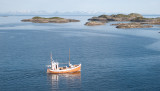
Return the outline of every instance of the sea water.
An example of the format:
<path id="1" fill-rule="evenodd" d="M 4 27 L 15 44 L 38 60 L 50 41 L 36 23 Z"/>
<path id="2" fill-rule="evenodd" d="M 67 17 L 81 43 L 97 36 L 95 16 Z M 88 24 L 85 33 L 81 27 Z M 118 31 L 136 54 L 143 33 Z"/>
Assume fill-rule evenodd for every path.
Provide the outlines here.
<path id="1" fill-rule="evenodd" d="M 86 26 L 84 25 L 88 18 L 90 18 L 93 16 L 59 16 L 61 17 L 81 20 L 81 22 L 65 23 L 58 24 L 56 23 L 39 23 L 21 22 L 22 19 L 28 19 L 34 16 L 9 16 L 7 17 L 0 17 L 0 91 L 65 91 L 147 91 L 160 91 L 160 32 L 160 26 L 155 24 L 153 28 L 131 29 L 116 29 L 115 26 L 111 26 L 111 24 L 119 22 L 110 22 L 105 25 L 99 26 Z M 50 54 L 52 51 L 53 59 L 61 63 L 67 63 L 69 59 L 69 49 L 70 47 L 71 64 L 77 64 L 81 63 L 82 65 L 81 73 L 69 74 L 46 74 L 47 67 L 50 63 Z M 45 17 L 53 17 L 51 16 L 42 16 Z M 145 16 L 148 17 L 155 17 L 153 16 Z M 64 64 L 59 66 L 65 66 Z"/>

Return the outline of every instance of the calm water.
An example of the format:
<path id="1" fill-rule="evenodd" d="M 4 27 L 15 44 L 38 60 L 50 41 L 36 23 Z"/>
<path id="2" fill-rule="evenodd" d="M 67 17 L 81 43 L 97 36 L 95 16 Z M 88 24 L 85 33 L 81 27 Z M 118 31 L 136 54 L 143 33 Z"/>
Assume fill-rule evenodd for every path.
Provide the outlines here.
<path id="1" fill-rule="evenodd" d="M 41 24 L 21 22 L 21 19 L 31 18 L 33 16 L 10 16 L 8 17 L 0 17 L 0 84 L 0 91 L 63 91 L 130 91 L 160 91 L 160 32 L 160 26 L 156 25 L 152 28 L 136 29 L 116 29 L 115 26 L 110 26 L 110 24 L 118 22 L 110 22 L 103 26 L 88 27 L 83 25 L 91 16 L 63 16 L 61 17 L 79 19 L 82 21 L 77 23 L 57 24 Z M 52 52 L 54 59 L 60 62 L 68 62 L 68 51 L 70 47 L 71 53 L 71 63 L 74 64 L 82 63 L 82 68 L 81 73 L 71 74 L 47 74 L 46 71 L 47 67 L 45 66 L 50 64 L 50 52 Z M 44 17 L 50 17 L 49 15 Z M 146 16 L 149 17 L 154 17 L 152 16 Z"/>

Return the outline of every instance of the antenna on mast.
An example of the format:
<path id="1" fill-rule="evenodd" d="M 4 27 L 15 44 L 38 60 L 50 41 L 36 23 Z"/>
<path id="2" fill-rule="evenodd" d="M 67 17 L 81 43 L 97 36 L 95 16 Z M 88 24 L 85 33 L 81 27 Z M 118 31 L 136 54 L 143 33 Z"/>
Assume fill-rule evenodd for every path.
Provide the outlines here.
<path id="1" fill-rule="evenodd" d="M 69 49 L 69 67 L 70 65 L 70 47 Z"/>

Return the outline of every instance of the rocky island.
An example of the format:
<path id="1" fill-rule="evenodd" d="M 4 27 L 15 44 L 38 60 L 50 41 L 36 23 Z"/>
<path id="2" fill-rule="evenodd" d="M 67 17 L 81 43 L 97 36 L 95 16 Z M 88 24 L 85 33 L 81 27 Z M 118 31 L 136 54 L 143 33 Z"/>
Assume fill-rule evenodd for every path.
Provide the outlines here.
<path id="1" fill-rule="evenodd" d="M 117 25 L 116 28 L 149 28 L 154 26 L 150 25 L 146 25 L 139 23 L 121 23 L 117 24 L 111 24 L 113 25 Z"/>
<path id="2" fill-rule="evenodd" d="M 57 17 L 46 18 L 42 17 L 34 17 L 31 19 L 24 19 L 20 21 L 24 22 L 28 22 L 39 23 L 62 23 L 75 22 L 80 22 L 80 20 L 70 19 L 68 19 Z"/>
<path id="3" fill-rule="evenodd" d="M 91 21 L 99 21 L 103 22 L 116 21 L 130 21 L 138 17 L 144 17 L 141 15 L 136 13 L 132 13 L 127 15 L 124 14 L 120 14 L 114 15 L 115 14 L 111 15 L 101 15 L 97 17 L 93 17 L 87 20 Z"/>
<path id="4" fill-rule="evenodd" d="M 136 18 L 131 20 L 131 22 L 140 22 L 142 24 L 149 24 L 156 25 L 160 25 L 160 18 L 146 18 L 142 17 L 138 17 Z"/>
<path id="5" fill-rule="evenodd" d="M 95 21 L 93 22 L 98 22 L 105 23 L 113 21 L 124 21 L 133 22 L 131 23 L 126 23 L 112 24 L 113 25 L 117 25 L 116 29 L 117 28 L 148 28 L 153 26 L 151 25 L 160 25 L 160 18 L 145 18 L 141 15 L 137 13 L 132 13 L 127 15 L 123 14 L 121 14 L 113 15 L 115 14 L 111 15 L 101 15 L 97 17 L 93 17 L 87 20 L 91 22 Z M 93 26 L 95 24 L 96 25 L 98 24 L 92 23 Z M 87 25 L 86 23 L 85 25 Z"/>
<path id="6" fill-rule="evenodd" d="M 106 24 L 102 22 L 90 21 L 91 22 L 86 22 L 86 24 L 84 25 L 91 26 L 102 25 Z"/>

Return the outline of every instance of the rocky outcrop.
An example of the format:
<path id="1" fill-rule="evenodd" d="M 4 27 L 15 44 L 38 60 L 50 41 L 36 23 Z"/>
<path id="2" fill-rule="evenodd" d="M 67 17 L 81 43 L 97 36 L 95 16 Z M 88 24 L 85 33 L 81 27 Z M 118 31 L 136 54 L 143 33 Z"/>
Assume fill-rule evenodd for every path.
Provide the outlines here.
<path id="1" fill-rule="evenodd" d="M 122 14 L 112 15 L 108 16 L 110 15 L 101 15 L 97 17 L 93 17 L 87 20 L 92 21 L 97 21 L 102 22 L 115 21 L 130 21 L 134 19 L 140 17 L 144 17 L 141 15 L 136 13 L 132 13 L 127 15 Z"/>
<path id="2" fill-rule="evenodd" d="M 140 17 L 130 20 L 133 22 L 140 22 L 142 24 L 149 24 L 160 25 L 160 18 L 145 18 Z"/>
<path id="3" fill-rule="evenodd" d="M 80 20 L 70 19 L 69 20 L 68 18 L 69 22 L 80 22 Z"/>
<path id="4" fill-rule="evenodd" d="M 24 19 L 20 21 L 24 22 L 28 22 L 39 23 L 62 23 L 75 22 L 81 22 L 78 20 L 72 19 L 68 19 L 57 17 L 46 18 L 40 17 L 34 17 L 31 19 Z"/>
<path id="5" fill-rule="evenodd" d="M 140 25 L 142 23 L 117 23 L 115 24 L 111 24 L 114 25 L 118 26 L 121 25 Z"/>
<path id="6" fill-rule="evenodd" d="M 141 15 L 136 13 L 132 13 L 127 15 L 124 14 L 110 15 L 111 16 L 107 15 L 101 15 L 97 17 L 93 17 L 87 20 L 92 21 L 104 22 L 113 21 L 128 21 L 137 22 L 141 22 L 143 24 L 160 24 L 160 18 L 145 18 Z"/>
<path id="7" fill-rule="evenodd" d="M 86 24 L 84 25 L 89 26 L 94 26 L 101 25 L 105 25 L 105 23 L 103 22 L 91 21 L 90 22 L 86 22 Z"/>
<path id="8" fill-rule="evenodd" d="M 105 23 L 108 21 L 106 18 L 103 18 L 99 17 L 101 18 L 97 17 L 93 17 L 87 20 L 92 21 L 96 21 L 100 22 Z"/>
<path id="9" fill-rule="evenodd" d="M 150 25 L 146 25 L 139 23 L 120 23 L 118 24 L 111 24 L 113 25 L 117 25 L 116 29 L 117 28 L 147 28 L 154 27 Z"/>
<path id="10" fill-rule="evenodd" d="M 93 17 L 89 19 L 87 19 L 91 22 L 99 22 L 106 23 L 110 21 L 129 21 L 134 23 L 126 23 L 114 24 L 112 25 L 117 25 L 117 28 L 145 28 L 152 27 L 152 25 L 160 25 L 160 17 L 156 18 L 145 18 L 141 15 L 136 13 L 132 13 L 127 15 L 123 14 L 119 14 L 113 15 L 115 14 L 111 15 L 101 15 L 97 17 Z"/>

